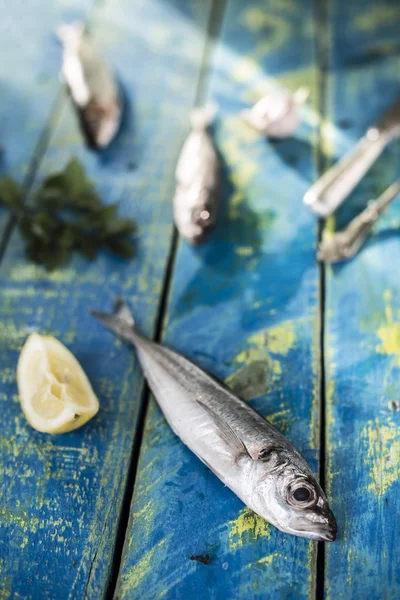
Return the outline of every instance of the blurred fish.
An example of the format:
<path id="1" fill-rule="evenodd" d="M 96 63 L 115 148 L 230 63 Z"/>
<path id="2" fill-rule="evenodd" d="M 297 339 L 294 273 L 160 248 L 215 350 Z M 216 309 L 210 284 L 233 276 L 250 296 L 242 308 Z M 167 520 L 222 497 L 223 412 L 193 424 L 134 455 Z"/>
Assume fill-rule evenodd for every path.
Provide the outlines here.
<path id="1" fill-rule="evenodd" d="M 300 121 L 300 115 L 299 106 L 304 103 L 307 98 L 309 93 L 306 88 L 299 88 L 294 94 L 284 91 L 279 91 L 265 95 L 250 109 L 246 109 L 241 112 L 242 116 L 251 127 L 271 138 L 285 138 L 292 135 L 299 125 Z"/>
<path id="2" fill-rule="evenodd" d="M 224 386 L 183 356 L 168 348 L 142 337 L 138 332 L 129 308 L 118 298 L 113 314 L 91 311 L 101 323 L 135 347 L 141 365 L 150 387 L 170 426 L 176 434 L 213 472 L 226 485 L 251 509 L 281 530 L 292 535 L 320 540 L 333 541 L 336 536 L 336 522 L 325 495 L 303 457 L 288 439 L 284 436 L 263 417 Z"/>
<path id="3" fill-rule="evenodd" d="M 85 136 L 88 146 L 96 150 L 104 149 L 109 145 L 118 133 L 122 121 L 123 103 L 121 91 L 111 70 L 92 45 L 84 37 L 84 25 L 79 23 L 61 25 L 56 32 L 63 43 L 64 49 L 62 71 L 79 118 L 81 128 Z"/>
<path id="4" fill-rule="evenodd" d="M 192 130 L 185 142 L 181 152 L 176 171 L 177 187 L 173 202 L 175 224 L 180 234 L 190 242 L 195 243 L 201 242 L 211 228 L 215 225 L 220 204 L 219 193 L 219 163 L 217 154 L 207 130 L 208 126 L 214 118 L 216 109 L 210 106 L 192 111 L 190 119 Z"/>

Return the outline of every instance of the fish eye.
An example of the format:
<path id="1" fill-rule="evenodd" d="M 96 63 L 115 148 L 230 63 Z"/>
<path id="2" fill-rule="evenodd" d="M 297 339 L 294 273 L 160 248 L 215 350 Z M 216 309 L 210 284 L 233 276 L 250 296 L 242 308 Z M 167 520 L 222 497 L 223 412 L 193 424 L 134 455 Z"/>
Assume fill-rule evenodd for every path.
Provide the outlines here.
<path id="1" fill-rule="evenodd" d="M 311 497 L 311 493 L 309 489 L 305 487 L 301 487 L 297 489 L 293 492 L 293 496 L 295 500 L 299 502 L 303 502 L 308 501 Z"/>
<path id="2" fill-rule="evenodd" d="M 206 208 L 197 208 L 193 210 L 192 217 L 195 223 L 196 223 L 200 225 L 205 225 L 209 222 L 211 215 L 208 209 Z"/>
<path id="3" fill-rule="evenodd" d="M 313 488 L 309 485 L 303 482 L 301 482 L 291 489 L 290 488 L 288 500 L 291 505 L 298 508 L 305 508 L 311 506 L 315 504 L 317 500 L 316 494 Z"/>

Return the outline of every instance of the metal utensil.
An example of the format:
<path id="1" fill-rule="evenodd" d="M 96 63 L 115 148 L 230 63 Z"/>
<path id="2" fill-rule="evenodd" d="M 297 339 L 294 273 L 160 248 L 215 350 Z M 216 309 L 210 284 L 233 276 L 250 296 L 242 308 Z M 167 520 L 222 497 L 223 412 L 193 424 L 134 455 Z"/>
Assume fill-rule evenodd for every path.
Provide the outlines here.
<path id="1" fill-rule="evenodd" d="M 390 186 L 377 200 L 370 202 L 366 209 L 354 218 L 345 229 L 335 234 L 329 239 L 322 241 L 318 249 L 317 260 L 335 263 L 353 257 L 364 243 L 370 233 L 373 226 L 379 217 L 396 197 L 400 192 L 400 180 Z"/>
<path id="2" fill-rule="evenodd" d="M 379 119 L 375 125 L 370 127 L 366 133 L 350 152 L 324 174 L 307 192 L 304 197 L 304 203 L 310 207 L 315 213 L 324 218 L 332 214 L 335 210 L 347 197 L 390 142 L 400 135 L 400 99 Z"/>

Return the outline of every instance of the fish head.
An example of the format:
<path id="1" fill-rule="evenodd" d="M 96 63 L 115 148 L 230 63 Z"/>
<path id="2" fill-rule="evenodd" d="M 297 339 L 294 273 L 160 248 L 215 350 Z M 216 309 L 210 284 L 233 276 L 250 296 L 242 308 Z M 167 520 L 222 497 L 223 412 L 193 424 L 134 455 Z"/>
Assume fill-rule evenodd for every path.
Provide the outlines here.
<path id="1" fill-rule="evenodd" d="M 178 192 L 180 193 L 176 195 L 175 220 L 179 233 L 190 242 L 194 244 L 201 242 L 215 224 L 215 211 L 209 189 L 197 184 Z"/>
<path id="2" fill-rule="evenodd" d="M 255 483 L 255 511 L 282 531 L 297 536 L 323 541 L 334 541 L 336 537 L 337 527 L 335 518 L 330 508 L 325 494 L 301 455 L 293 448 L 294 452 L 286 450 L 269 451 L 263 459 L 255 461 L 258 473 L 254 479 Z"/>

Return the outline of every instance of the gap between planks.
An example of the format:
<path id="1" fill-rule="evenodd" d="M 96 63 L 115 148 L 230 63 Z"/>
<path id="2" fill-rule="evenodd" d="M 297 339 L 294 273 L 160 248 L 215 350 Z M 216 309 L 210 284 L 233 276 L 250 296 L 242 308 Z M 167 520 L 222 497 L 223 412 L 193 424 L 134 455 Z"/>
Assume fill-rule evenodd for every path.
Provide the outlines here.
<path id="1" fill-rule="evenodd" d="M 106 600 L 112 600 L 115 596 L 121 564 L 126 551 L 125 547 L 132 501 L 147 411 L 151 393 L 147 383 L 145 383 L 142 395 L 135 436 L 129 466 L 127 480 L 120 516 L 112 564 L 111 574 L 106 594 Z M 215 48 L 223 22 L 227 0 L 213 0 L 208 20 L 207 29 L 205 33 L 205 45 L 198 78 L 195 96 L 194 106 L 202 106 L 206 100 L 209 78 Z M 160 300 L 154 336 L 155 341 L 160 342 L 162 338 L 169 301 L 172 281 L 179 243 L 179 236 L 175 226 L 171 238 L 170 247 Z"/>
<path id="2" fill-rule="evenodd" d="M 317 68 L 318 86 L 318 112 L 319 118 L 318 137 L 316 145 L 316 172 L 318 178 L 327 169 L 329 160 L 323 151 L 323 125 L 327 111 L 327 80 L 326 76 L 329 59 L 329 41 L 328 24 L 329 0 L 314 0 L 313 4 L 315 40 L 315 52 Z M 319 402 L 320 433 L 319 440 L 320 448 L 319 475 L 321 487 L 325 490 L 326 482 L 326 386 L 325 351 L 324 347 L 325 337 L 326 284 L 326 271 L 324 262 L 318 262 L 319 276 L 319 335 L 318 339 L 320 368 L 319 389 Z M 317 549 L 315 598 L 319 600 L 324 600 L 325 576 L 325 542 L 318 542 Z M 324 219 L 318 219 L 318 225 L 317 242 L 321 241 L 325 223 Z"/>

